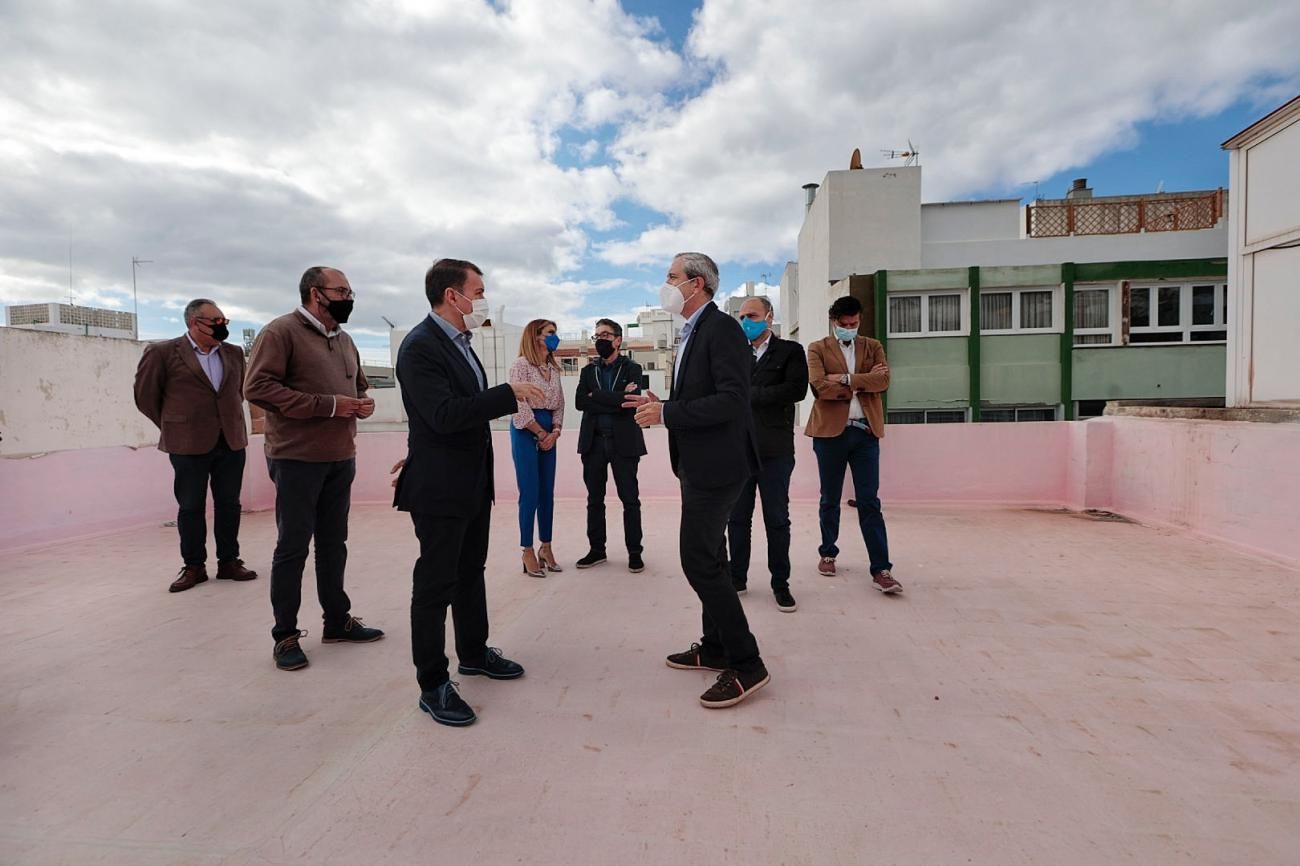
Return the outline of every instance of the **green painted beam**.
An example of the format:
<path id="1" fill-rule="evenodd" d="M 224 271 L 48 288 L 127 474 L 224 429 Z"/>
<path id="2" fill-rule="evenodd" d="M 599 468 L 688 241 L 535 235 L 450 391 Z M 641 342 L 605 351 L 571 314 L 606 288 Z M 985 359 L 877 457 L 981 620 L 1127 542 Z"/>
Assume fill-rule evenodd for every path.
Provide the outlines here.
<path id="1" fill-rule="evenodd" d="M 1074 280 L 1080 282 L 1123 280 L 1185 279 L 1189 278 L 1227 276 L 1227 258 L 1222 258 L 1089 263 L 1074 264 Z"/>
<path id="2" fill-rule="evenodd" d="M 986 266 L 981 268 L 981 286 L 985 288 L 1016 287 L 1054 285 L 1059 281 L 1059 266 L 1054 264 L 1048 265 Z"/>
<path id="3" fill-rule="evenodd" d="M 886 350 L 886 358 L 888 350 L 887 306 L 888 300 L 888 271 L 880 270 L 874 274 L 875 322 L 876 338 Z M 888 391 L 881 393 L 882 408 L 887 409 L 888 397 Z"/>
<path id="4" fill-rule="evenodd" d="M 1064 420 L 1071 421 L 1075 419 L 1072 393 L 1073 389 L 1074 286 L 1076 275 L 1076 263 L 1068 262 L 1061 265 L 1060 276 L 1064 289 L 1064 328 L 1060 338 L 1060 371 L 1061 401 L 1063 406 Z"/>
<path id="5" fill-rule="evenodd" d="M 980 356 L 981 349 L 980 298 L 981 273 L 979 266 L 973 266 L 968 269 L 968 279 L 970 306 L 970 327 L 968 339 L 968 358 L 969 390 L 968 397 L 971 413 L 971 422 L 978 422 L 981 417 L 981 376 L 982 372 Z"/>
<path id="6" fill-rule="evenodd" d="M 965 289 L 968 269 L 963 267 L 914 270 L 900 270 L 890 271 L 889 280 L 892 290 L 896 292 L 914 290 Z"/>

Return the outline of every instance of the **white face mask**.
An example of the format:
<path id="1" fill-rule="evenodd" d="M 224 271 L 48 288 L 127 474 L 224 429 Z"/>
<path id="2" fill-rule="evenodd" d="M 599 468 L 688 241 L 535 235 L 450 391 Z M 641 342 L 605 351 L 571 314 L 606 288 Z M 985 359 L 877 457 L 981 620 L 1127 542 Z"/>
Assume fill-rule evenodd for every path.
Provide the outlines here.
<path id="1" fill-rule="evenodd" d="M 660 286 L 660 295 L 661 307 L 672 315 L 681 315 L 685 304 L 687 300 L 683 295 L 679 286 L 666 282 Z"/>
<path id="2" fill-rule="evenodd" d="M 456 293 L 466 300 L 471 302 L 471 312 L 467 313 L 463 313 L 464 324 L 467 329 L 474 329 L 480 327 L 486 321 L 490 314 L 490 310 L 486 299 L 482 298 L 472 300 L 458 291 Z"/>

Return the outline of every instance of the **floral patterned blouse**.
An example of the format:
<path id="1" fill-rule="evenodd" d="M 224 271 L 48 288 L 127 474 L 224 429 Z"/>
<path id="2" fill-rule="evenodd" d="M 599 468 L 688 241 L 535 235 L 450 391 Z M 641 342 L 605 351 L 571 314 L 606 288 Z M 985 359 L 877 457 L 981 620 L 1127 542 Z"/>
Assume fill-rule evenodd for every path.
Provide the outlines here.
<path id="1" fill-rule="evenodd" d="M 518 410 L 512 417 L 512 424 L 517 429 L 526 429 L 528 425 L 534 421 L 533 409 L 544 409 L 553 411 L 553 428 L 563 427 L 564 401 L 560 370 L 549 366 L 544 370 L 530 363 L 527 358 L 520 356 L 511 366 L 508 373 L 508 382 L 534 384 L 542 388 L 545 394 L 545 399 L 541 405 L 531 406 L 525 401 L 518 401 Z"/>

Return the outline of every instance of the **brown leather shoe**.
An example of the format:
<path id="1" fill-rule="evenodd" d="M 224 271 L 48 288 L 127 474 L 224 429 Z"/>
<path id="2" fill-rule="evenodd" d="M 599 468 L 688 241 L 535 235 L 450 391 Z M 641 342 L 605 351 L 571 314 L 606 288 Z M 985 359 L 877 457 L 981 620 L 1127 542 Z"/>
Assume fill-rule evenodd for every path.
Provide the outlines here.
<path id="1" fill-rule="evenodd" d="M 239 581 L 253 580 L 257 577 L 257 573 L 244 567 L 243 559 L 236 559 L 219 563 L 216 578 L 220 580 L 225 579 Z"/>
<path id="2" fill-rule="evenodd" d="M 834 576 L 836 572 L 835 558 L 831 557 L 820 557 L 818 565 L 818 571 L 821 575 L 828 576 Z"/>
<path id="3" fill-rule="evenodd" d="M 901 593 L 903 589 L 902 585 L 894 579 L 890 571 L 886 569 L 876 573 L 873 577 L 873 582 L 876 589 L 885 594 L 892 594 Z"/>
<path id="4" fill-rule="evenodd" d="M 191 566 L 186 565 L 179 571 L 177 578 L 170 584 L 169 591 L 173 593 L 180 592 L 190 589 L 198 584 L 209 580 L 205 565 Z"/>

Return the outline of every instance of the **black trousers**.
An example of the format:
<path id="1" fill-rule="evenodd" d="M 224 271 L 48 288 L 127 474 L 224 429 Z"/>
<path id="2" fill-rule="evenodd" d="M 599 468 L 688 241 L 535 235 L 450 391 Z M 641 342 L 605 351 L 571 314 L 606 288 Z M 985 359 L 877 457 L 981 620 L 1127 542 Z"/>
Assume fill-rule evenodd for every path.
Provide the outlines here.
<path id="1" fill-rule="evenodd" d="M 681 564 L 688 581 L 700 600 L 703 607 L 701 644 L 710 651 L 724 653 L 729 667 L 739 671 L 750 671 L 762 665 L 756 640 L 751 632 L 741 603 L 732 583 L 727 560 L 725 530 L 728 519 L 743 487 L 743 482 L 720 488 L 700 488 L 681 481 L 682 504 L 679 537 Z"/>
<path id="2" fill-rule="evenodd" d="M 591 551 L 602 552 L 607 551 L 607 537 L 605 500 L 609 467 L 612 467 L 617 492 L 623 508 L 623 523 L 625 542 L 629 554 L 641 554 L 643 541 L 638 476 L 639 457 L 622 457 L 615 452 L 613 437 L 597 433 L 592 441 L 590 450 L 582 455 L 583 476 L 587 491 L 587 535 Z"/>
<path id="3" fill-rule="evenodd" d="M 790 539 L 789 498 L 789 486 L 795 463 L 794 455 L 764 458 L 759 474 L 745 483 L 730 517 L 727 530 L 730 553 L 730 567 L 733 585 L 746 586 L 751 555 L 752 523 L 756 494 L 760 497 L 767 542 L 767 563 L 773 590 L 788 589 L 791 570 L 789 555 Z"/>
<path id="4" fill-rule="evenodd" d="M 456 652 L 461 663 L 476 664 L 484 660 L 489 632 L 484 573 L 489 539 L 491 503 L 485 499 L 478 509 L 455 516 L 446 516 L 412 513 L 411 517 L 420 546 L 420 554 L 414 566 L 411 608 L 412 655 L 421 691 L 431 691 L 449 680 L 449 662 L 446 652 L 446 613 L 450 605 L 455 629 Z"/>
<path id="5" fill-rule="evenodd" d="M 174 492 L 178 505 L 177 523 L 180 540 L 180 551 L 185 566 L 199 566 L 205 564 L 207 556 L 206 496 L 210 485 L 214 504 L 214 534 L 218 563 L 238 559 L 240 554 L 238 539 L 241 512 L 240 497 L 246 458 L 245 449 L 231 450 L 222 434 L 213 450 L 201 455 L 169 455 L 174 471 Z"/>
<path id="6" fill-rule="evenodd" d="M 276 518 L 278 537 L 272 561 L 270 594 L 275 620 L 272 636 L 277 641 L 298 633 L 297 618 L 301 603 L 302 578 L 310 544 L 314 538 L 315 566 L 318 596 L 323 612 L 324 627 L 328 630 L 342 628 L 350 614 L 350 601 L 344 589 L 351 487 L 355 476 L 355 459 L 317 463 L 268 458 L 268 468 L 276 489 Z"/>

